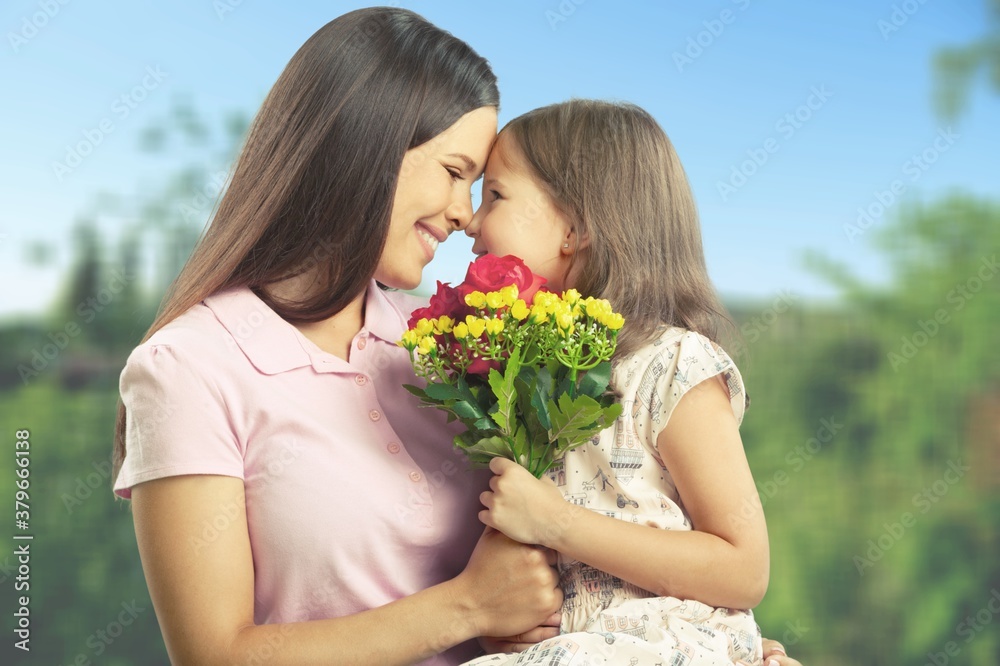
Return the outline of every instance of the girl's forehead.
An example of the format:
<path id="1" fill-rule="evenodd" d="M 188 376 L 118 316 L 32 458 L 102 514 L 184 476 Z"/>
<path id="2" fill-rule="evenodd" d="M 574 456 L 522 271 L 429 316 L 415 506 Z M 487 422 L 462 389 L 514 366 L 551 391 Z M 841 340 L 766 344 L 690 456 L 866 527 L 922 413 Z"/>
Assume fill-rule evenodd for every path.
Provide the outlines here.
<path id="1" fill-rule="evenodd" d="M 522 157 L 520 149 L 509 135 L 501 131 L 495 140 L 491 149 L 487 163 L 487 170 L 494 171 L 502 169 L 508 171 L 520 171 L 522 167 Z"/>

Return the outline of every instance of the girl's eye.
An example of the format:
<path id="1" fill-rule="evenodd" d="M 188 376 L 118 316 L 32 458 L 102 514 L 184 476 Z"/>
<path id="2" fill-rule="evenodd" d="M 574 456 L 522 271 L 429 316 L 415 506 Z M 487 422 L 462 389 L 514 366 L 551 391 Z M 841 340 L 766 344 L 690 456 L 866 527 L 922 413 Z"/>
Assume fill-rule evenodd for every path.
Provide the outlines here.
<path id="1" fill-rule="evenodd" d="M 488 190 L 491 198 L 491 201 L 496 201 L 502 198 L 502 197 L 499 192 L 493 189 Z"/>
<path id="2" fill-rule="evenodd" d="M 444 167 L 451 177 L 453 181 L 462 180 L 461 172 L 453 168 Z"/>

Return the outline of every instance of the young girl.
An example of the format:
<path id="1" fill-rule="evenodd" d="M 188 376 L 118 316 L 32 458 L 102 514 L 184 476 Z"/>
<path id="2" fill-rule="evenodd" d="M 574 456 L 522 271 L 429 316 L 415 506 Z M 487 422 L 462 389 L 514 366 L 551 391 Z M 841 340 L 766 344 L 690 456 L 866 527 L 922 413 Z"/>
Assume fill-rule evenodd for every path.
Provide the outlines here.
<path id="1" fill-rule="evenodd" d="M 588 444 L 566 454 L 564 461 L 540 481 L 509 460 L 493 460 L 491 490 L 483 493 L 481 520 L 516 540 L 558 550 L 563 599 L 561 636 L 540 643 L 523 654 L 484 656 L 471 664 L 659 664 L 675 666 L 761 662 L 761 638 L 750 609 L 760 602 L 768 584 L 769 556 L 765 523 L 738 430 L 747 402 L 740 374 L 728 355 L 713 341 L 724 312 L 707 277 L 695 207 L 684 172 L 666 135 L 649 114 L 632 105 L 577 100 L 538 109 L 513 120 L 499 135 L 486 166 L 482 204 L 465 233 L 475 238 L 474 253 L 517 254 L 556 291 L 575 288 L 585 295 L 606 298 L 625 317 L 611 383 L 625 408 L 622 417 Z"/>

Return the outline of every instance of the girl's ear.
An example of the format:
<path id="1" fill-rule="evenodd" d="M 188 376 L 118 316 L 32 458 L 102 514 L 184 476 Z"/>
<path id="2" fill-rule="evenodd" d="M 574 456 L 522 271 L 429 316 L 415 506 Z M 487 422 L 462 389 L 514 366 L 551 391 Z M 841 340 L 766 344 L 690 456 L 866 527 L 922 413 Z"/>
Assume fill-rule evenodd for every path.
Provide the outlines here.
<path id="1" fill-rule="evenodd" d="M 567 229 L 564 235 L 561 251 L 564 255 L 571 255 L 580 250 L 586 248 L 589 244 L 589 234 L 585 233 L 578 233 L 576 227 L 567 225 Z"/>

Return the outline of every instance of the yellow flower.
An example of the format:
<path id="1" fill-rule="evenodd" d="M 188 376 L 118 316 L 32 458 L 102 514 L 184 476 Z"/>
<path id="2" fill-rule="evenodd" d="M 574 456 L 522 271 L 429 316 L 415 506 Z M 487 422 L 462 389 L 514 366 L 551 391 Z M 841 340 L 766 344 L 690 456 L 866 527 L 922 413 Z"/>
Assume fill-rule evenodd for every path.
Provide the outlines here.
<path id="1" fill-rule="evenodd" d="M 586 306 L 587 315 L 595 319 L 599 320 L 604 316 L 611 313 L 611 308 L 609 302 L 603 299 L 588 299 Z"/>
<path id="2" fill-rule="evenodd" d="M 416 324 L 413 330 L 414 330 L 417 336 L 422 337 L 428 335 L 434 331 L 434 325 L 432 321 L 422 317 Z"/>
<path id="3" fill-rule="evenodd" d="M 562 329 L 567 330 L 567 331 L 573 327 L 574 321 L 571 312 L 560 312 L 555 315 L 555 320 L 558 326 Z"/>
<path id="4" fill-rule="evenodd" d="M 486 324 L 486 320 L 484 319 L 475 317 L 469 314 L 466 318 L 466 322 L 470 335 L 475 338 L 479 338 L 485 330 Z"/>
<path id="5" fill-rule="evenodd" d="M 403 333 L 402 338 L 399 342 L 398 345 L 405 348 L 411 352 L 418 345 L 418 336 L 414 330 L 408 330 Z"/>
<path id="6" fill-rule="evenodd" d="M 511 315 L 518 321 L 522 321 L 530 315 L 530 311 L 523 299 L 517 299 L 511 306 L 510 311 Z"/>
<path id="7" fill-rule="evenodd" d="M 462 339 L 467 337 L 469 333 L 469 329 L 467 324 L 463 322 L 460 322 L 453 326 L 453 333 L 456 339 Z"/>
<path id="8" fill-rule="evenodd" d="M 517 285 L 509 285 L 499 290 L 503 300 L 503 305 L 510 307 L 515 303 L 519 295 L 519 291 Z"/>
<path id="9" fill-rule="evenodd" d="M 530 313 L 531 316 L 536 322 L 543 323 L 548 321 L 548 312 L 543 303 L 536 303 L 531 306 Z"/>
<path id="10" fill-rule="evenodd" d="M 572 307 L 567 303 L 561 300 L 557 300 L 550 312 L 555 315 L 555 318 L 558 324 L 561 317 L 564 322 L 567 318 L 571 323 L 573 319 Z M 561 328 L 568 328 L 568 325 L 563 327 L 560 323 Z"/>
<path id="11" fill-rule="evenodd" d="M 552 293 L 539 291 L 535 294 L 533 303 L 543 312 L 551 314 L 559 301 L 559 297 Z"/>
<path id="12" fill-rule="evenodd" d="M 485 306 L 486 302 L 486 295 L 480 291 L 473 291 L 473 292 L 465 296 L 465 301 L 468 306 L 475 308 L 481 308 Z"/>
<path id="13" fill-rule="evenodd" d="M 621 329 L 624 323 L 624 319 L 622 315 L 618 313 L 611 312 L 603 317 L 600 322 L 613 332 Z"/>
<path id="14" fill-rule="evenodd" d="M 486 320 L 485 324 L 486 332 L 492 336 L 496 336 L 504 330 L 504 324 L 502 320 L 494 318 L 492 319 Z"/>
<path id="15" fill-rule="evenodd" d="M 565 291 L 562 296 L 563 300 L 569 304 L 572 305 L 579 301 L 581 297 L 580 293 L 575 289 L 570 289 Z"/>
<path id="16" fill-rule="evenodd" d="M 486 294 L 485 299 L 486 305 L 492 310 L 498 310 L 503 304 L 503 295 L 499 292 L 490 292 Z"/>
<path id="17" fill-rule="evenodd" d="M 453 319 L 446 315 L 443 315 L 434 321 L 434 333 L 439 334 L 451 332 L 454 323 Z"/>
<path id="18" fill-rule="evenodd" d="M 436 350 L 437 344 L 432 336 L 426 336 L 421 338 L 418 345 L 419 352 L 422 354 L 430 354 L 432 350 Z"/>

